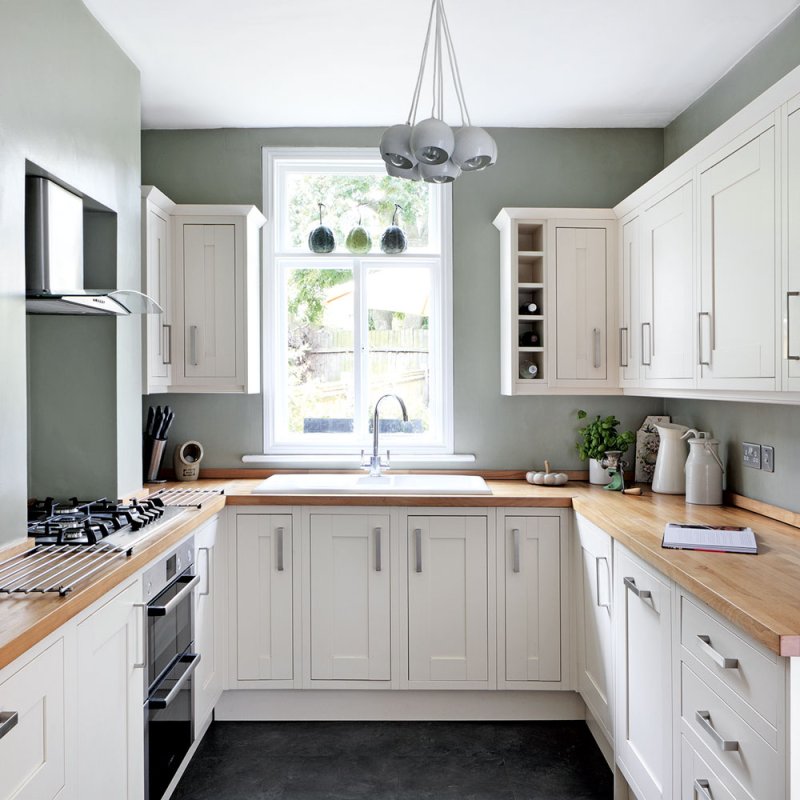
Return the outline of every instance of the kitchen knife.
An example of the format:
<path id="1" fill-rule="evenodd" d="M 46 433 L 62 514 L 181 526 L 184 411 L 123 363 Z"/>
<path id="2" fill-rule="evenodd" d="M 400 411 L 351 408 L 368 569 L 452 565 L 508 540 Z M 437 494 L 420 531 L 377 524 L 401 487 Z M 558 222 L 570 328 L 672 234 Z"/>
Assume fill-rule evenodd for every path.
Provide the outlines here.
<path id="1" fill-rule="evenodd" d="M 155 411 L 151 405 L 148 410 L 147 420 L 145 428 L 145 435 L 152 436 L 154 431 Z"/>
<path id="2" fill-rule="evenodd" d="M 164 423 L 162 426 L 161 431 L 159 437 L 161 439 L 166 440 L 168 435 L 169 430 L 174 420 L 175 416 L 174 412 L 169 412 L 165 417 Z"/>

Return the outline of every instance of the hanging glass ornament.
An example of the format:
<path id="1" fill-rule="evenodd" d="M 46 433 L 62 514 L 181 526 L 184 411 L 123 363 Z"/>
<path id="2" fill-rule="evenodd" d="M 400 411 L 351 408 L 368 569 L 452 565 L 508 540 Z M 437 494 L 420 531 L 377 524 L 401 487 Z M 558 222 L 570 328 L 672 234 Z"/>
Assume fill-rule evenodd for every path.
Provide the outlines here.
<path id="1" fill-rule="evenodd" d="M 383 252 L 390 255 L 401 254 L 407 249 L 408 243 L 407 237 L 404 231 L 396 224 L 398 211 L 403 208 L 398 204 L 395 204 L 395 209 L 390 226 L 386 228 L 381 238 L 381 248 Z"/>
<path id="2" fill-rule="evenodd" d="M 309 249 L 314 253 L 319 254 L 324 254 L 331 253 L 335 247 L 335 238 L 331 229 L 323 225 L 322 211 L 325 206 L 323 203 L 318 203 L 319 209 L 319 226 L 313 229 L 309 235 L 308 240 Z"/>

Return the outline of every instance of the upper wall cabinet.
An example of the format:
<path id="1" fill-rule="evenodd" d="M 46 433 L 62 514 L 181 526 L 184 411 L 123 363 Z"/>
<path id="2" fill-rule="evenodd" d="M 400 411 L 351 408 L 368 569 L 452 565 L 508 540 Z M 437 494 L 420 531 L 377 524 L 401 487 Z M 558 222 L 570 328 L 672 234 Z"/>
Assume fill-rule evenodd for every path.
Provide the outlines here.
<path id="1" fill-rule="evenodd" d="M 152 187 L 144 187 L 143 240 L 145 282 L 150 292 L 164 307 L 165 314 L 146 318 L 144 347 L 146 392 L 251 393 L 260 391 L 260 330 L 259 231 L 266 220 L 254 206 L 168 205 L 169 200 Z"/>
<path id="2" fill-rule="evenodd" d="M 784 251 L 787 255 L 784 289 L 781 299 L 783 326 L 782 336 L 784 367 L 784 388 L 790 391 L 800 391 L 800 94 L 788 104 L 787 111 L 785 166 L 784 175 L 786 174 L 783 229 L 785 240 Z"/>
<path id="3" fill-rule="evenodd" d="M 619 222 L 619 327 L 618 334 L 620 377 L 620 386 L 636 385 L 640 376 L 641 343 L 639 337 L 641 311 L 640 306 L 640 240 L 641 220 L 638 210 Z"/>
<path id="4" fill-rule="evenodd" d="M 616 308 L 615 298 L 616 228 L 613 214 L 605 210 L 508 208 L 501 211 L 493 223 L 501 232 L 501 393 L 507 395 L 544 394 L 597 394 L 617 391 Z"/>

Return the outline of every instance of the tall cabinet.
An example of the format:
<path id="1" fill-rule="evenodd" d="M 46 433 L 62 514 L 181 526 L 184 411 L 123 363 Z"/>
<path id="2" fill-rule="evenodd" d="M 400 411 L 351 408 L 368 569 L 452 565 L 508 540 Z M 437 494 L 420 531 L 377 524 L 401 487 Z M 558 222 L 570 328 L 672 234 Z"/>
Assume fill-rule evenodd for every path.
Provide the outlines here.
<path id="1" fill-rule="evenodd" d="M 783 330 L 782 330 L 785 390 L 800 391 L 800 95 L 790 102 L 787 110 L 786 163 L 783 173 L 786 177 L 783 230 L 785 239 L 786 267 L 784 286 L 785 292 L 781 298 Z"/>

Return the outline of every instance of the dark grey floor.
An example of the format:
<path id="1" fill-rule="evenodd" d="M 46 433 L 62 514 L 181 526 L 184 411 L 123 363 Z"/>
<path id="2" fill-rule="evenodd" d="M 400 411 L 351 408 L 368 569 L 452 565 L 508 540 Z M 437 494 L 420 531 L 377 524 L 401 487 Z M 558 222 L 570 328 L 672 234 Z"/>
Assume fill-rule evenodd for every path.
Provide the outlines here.
<path id="1" fill-rule="evenodd" d="M 612 774 L 583 722 L 438 723 L 434 722 L 344 722 L 318 723 L 213 723 L 173 796 L 174 800 L 360 800 L 611 800 Z"/>

